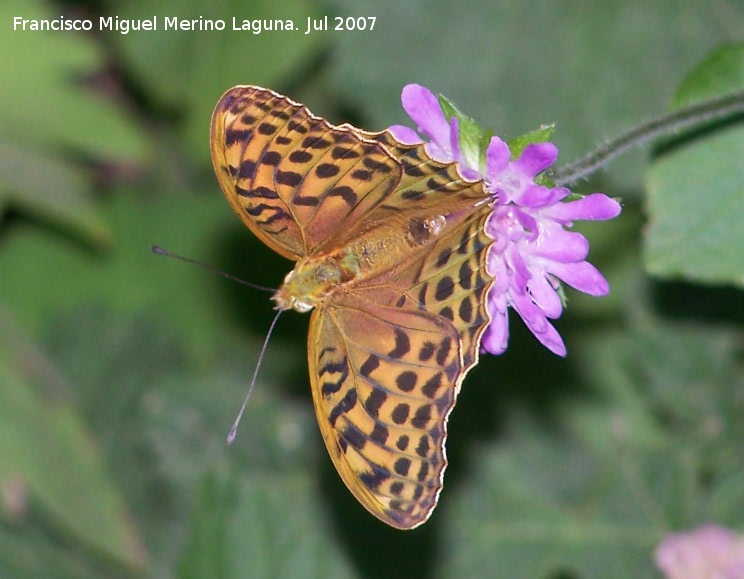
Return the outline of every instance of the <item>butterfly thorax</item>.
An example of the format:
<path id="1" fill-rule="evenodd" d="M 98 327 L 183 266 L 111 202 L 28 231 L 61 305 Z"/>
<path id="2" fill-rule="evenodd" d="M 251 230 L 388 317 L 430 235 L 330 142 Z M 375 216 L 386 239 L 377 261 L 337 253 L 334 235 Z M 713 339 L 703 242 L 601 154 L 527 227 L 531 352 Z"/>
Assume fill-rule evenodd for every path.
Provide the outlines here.
<path id="1" fill-rule="evenodd" d="M 294 269 L 288 273 L 282 285 L 272 298 L 276 303 L 276 308 L 281 310 L 292 309 L 304 313 L 323 303 L 328 295 L 358 281 L 379 276 L 400 264 L 402 257 L 423 248 L 436 238 L 446 227 L 446 216 L 431 218 L 416 217 L 408 219 L 406 227 L 392 227 L 390 222 L 382 224 L 337 251 L 309 256 L 298 261 Z"/>

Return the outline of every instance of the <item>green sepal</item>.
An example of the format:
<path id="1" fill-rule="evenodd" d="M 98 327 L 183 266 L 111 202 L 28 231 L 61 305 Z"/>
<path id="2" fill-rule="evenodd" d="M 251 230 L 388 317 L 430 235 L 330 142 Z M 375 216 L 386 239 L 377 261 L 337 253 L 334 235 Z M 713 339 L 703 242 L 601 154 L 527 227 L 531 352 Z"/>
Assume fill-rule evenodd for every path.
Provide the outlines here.
<path id="1" fill-rule="evenodd" d="M 477 166 L 482 174 L 486 166 L 486 152 L 491 139 L 494 134 L 492 130 L 482 128 L 475 120 L 464 114 L 448 99 L 439 93 L 438 99 L 444 115 L 448 121 L 454 117 L 458 119 L 458 143 L 463 156 L 469 166 Z M 528 145 L 552 141 L 555 125 L 549 124 L 527 133 L 506 141 L 510 151 L 510 159 L 513 160 L 519 157 Z M 547 186 L 555 186 L 545 174 L 539 174 L 536 179 L 537 183 Z"/>
<path id="2" fill-rule="evenodd" d="M 551 124 L 544 125 L 539 128 L 524 134 L 508 140 L 507 144 L 510 150 L 511 156 L 511 160 L 518 158 L 523 152 L 528 145 L 547 142 L 551 142 L 554 133 L 555 125 Z"/>
<path id="3" fill-rule="evenodd" d="M 472 118 L 465 115 L 456 108 L 452 102 L 441 94 L 437 96 L 445 117 L 448 121 L 454 117 L 458 119 L 458 143 L 462 155 L 465 160 L 467 165 L 473 167 L 485 167 L 485 151 L 491 135 L 490 131 L 484 131 Z"/>
<path id="4" fill-rule="evenodd" d="M 524 151 L 527 146 L 546 142 L 551 142 L 554 133 L 555 125 L 551 124 L 544 125 L 537 129 L 509 140 L 507 143 L 511 154 L 510 160 L 518 158 Z M 555 184 L 547 172 L 542 172 L 536 176 L 534 180 L 537 184 L 553 188 Z"/>

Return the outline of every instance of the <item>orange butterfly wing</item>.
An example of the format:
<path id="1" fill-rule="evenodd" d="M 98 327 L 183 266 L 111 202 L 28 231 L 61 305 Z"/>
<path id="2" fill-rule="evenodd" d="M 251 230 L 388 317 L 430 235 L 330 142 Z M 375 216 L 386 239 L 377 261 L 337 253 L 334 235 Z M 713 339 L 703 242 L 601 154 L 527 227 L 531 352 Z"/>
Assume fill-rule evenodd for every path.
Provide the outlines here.
<path id="1" fill-rule="evenodd" d="M 309 112 L 307 108 L 269 90 L 250 86 L 238 86 L 226 92 L 216 106 L 211 125 L 213 163 L 222 189 L 235 212 L 259 239 L 283 256 L 294 260 L 332 245 L 334 234 L 341 227 L 346 230 L 353 229 L 377 205 L 394 190 L 402 174 L 400 166 L 379 143 L 359 136 L 352 127 L 334 126 Z"/>

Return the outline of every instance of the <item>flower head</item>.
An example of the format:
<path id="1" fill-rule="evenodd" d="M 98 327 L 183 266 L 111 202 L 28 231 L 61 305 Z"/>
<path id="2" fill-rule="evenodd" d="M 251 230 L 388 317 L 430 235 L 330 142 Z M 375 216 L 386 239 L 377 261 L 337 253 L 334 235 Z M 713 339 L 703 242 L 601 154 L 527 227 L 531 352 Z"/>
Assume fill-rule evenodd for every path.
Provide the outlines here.
<path id="1" fill-rule="evenodd" d="M 621 209 L 619 203 L 603 194 L 597 193 L 572 201 L 563 200 L 572 193 L 565 187 L 549 187 L 539 176 L 557 159 L 558 148 L 550 142 L 533 142 L 523 147 L 516 157 L 505 142 L 495 136 L 490 139 L 482 156 L 476 146 L 462 138 L 461 123 L 468 118 L 453 114 L 448 120 L 441 103 L 431 91 L 419 85 L 407 85 L 402 92 L 403 107 L 418 126 L 418 130 L 429 139 L 426 150 L 434 159 L 443 162 L 456 162 L 464 178 L 471 180 L 483 179 L 485 188 L 494 198 L 494 208 L 486 229 L 494 241 L 487 259 L 487 268 L 495 280 L 488 298 L 491 321 L 483 337 L 482 346 L 489 353 L 500 354 L 506 349 L 508 341 L 508 308 L 514 309 L 541 343 L 558 355 L 565 356 L 566 350 L 562 338 L 549 320 L 560 317 L 564 306 L 560 292 L 560 280 L 586 294 L 597 296 L 609 293 L 608 283 L 599 271 L 586 260 L 590 244 L 583 235 L 568 230 L 576 220 L 606 220 L 617 216 Z M 422 142 L 421 137 L 409 127 L 394 126 L 389 129 L 401 141 L 412 144 Z"/>
<path id="2" fill-rule="evenodd" d="M 728 579 L 744 577 L 744 540 L 732 531 L 716 525 L 711 524 L 702 526 L 688 533 L 671 534 L 664 538 L 657 548 L 655 554 L 656 565 L 667 579 L 694 579 L 706 577 Z"/>

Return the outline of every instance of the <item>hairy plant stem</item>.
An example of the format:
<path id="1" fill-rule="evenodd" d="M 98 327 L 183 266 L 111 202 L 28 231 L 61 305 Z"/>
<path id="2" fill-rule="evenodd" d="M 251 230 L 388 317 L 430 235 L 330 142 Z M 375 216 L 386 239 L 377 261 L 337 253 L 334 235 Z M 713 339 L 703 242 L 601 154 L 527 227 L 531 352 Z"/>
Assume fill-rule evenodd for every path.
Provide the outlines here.
<path id="1" fill-rule="evenodd" d="M 721 119 L 737 114 L 744 113 L 744 91 L 738 91 L 727 95 L 691 105 L 653 119 L 638 126 L 599 146 L 585 156 L 556 170 L 553 175 L 553 180 L 557 186 L 565 186 L 589 175 L 610 162 L 615 157 L 634 147 L 641 145 L 660 136 L 682 131 L 686 129 L 712 120 Z"/>

